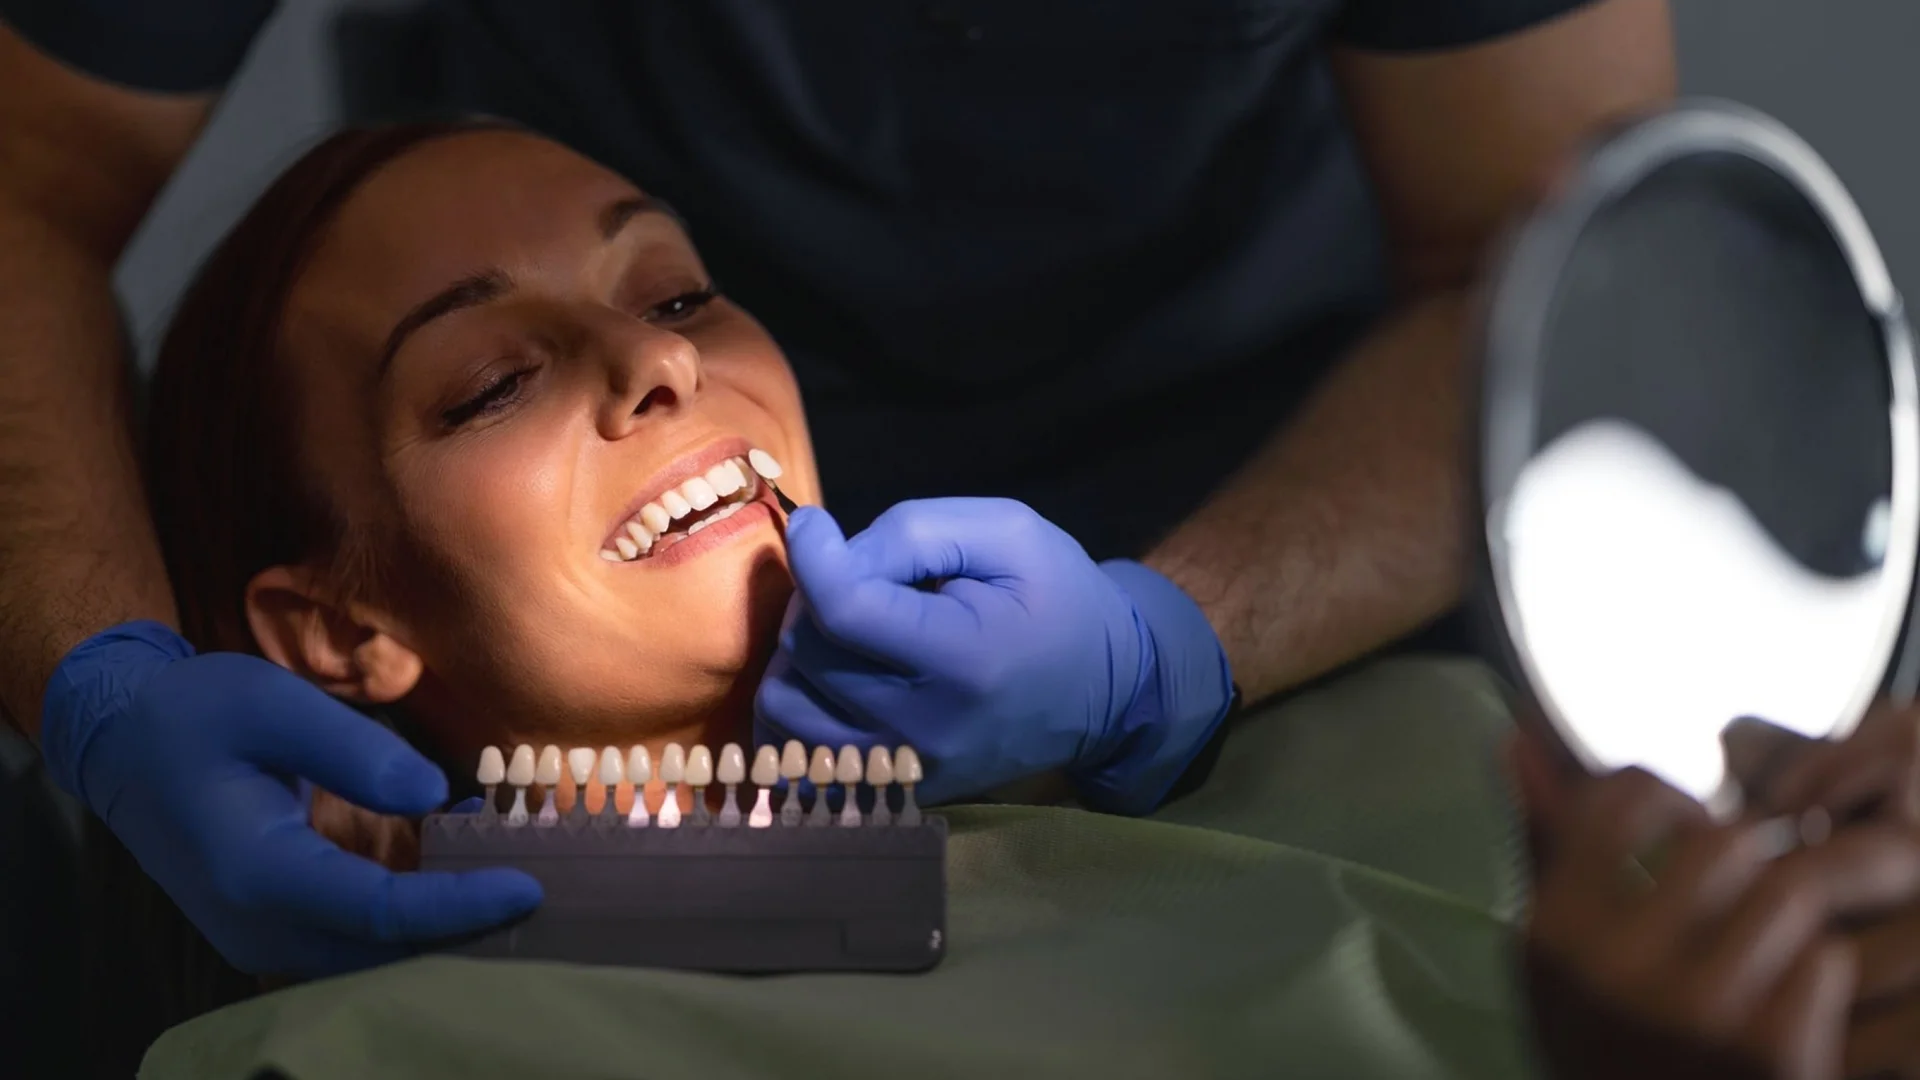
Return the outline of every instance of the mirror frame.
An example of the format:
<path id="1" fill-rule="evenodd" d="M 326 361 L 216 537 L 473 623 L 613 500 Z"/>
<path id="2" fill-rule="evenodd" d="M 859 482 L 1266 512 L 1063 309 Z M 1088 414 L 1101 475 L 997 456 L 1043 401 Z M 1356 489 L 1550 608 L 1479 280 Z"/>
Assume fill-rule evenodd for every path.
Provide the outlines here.
<path id="1" fill-rule="evenodd" d="M 1855 706 L 1830 735 L 1847 737 L 1877 697 L 1910 702 L 1920 679 L 1920 643 L 1914 640 L 1916 562 L 1920 560 L 1920 393 L 1911 328 L 1881 251 L 1856 203 L 1829 165 L 1795 133 L 1773 118 L 1735 103 L 1695 98 L 1625 124 L 1586 149 L 1559 185 L 1532 213 L 1510 229 L 1484 286 L 1481 309 L 1475 454 L 1472 475 L 1482 619 L 1496 642 L 1511 679 L 1565 750 L 1590 772 L 1601 767 L 1557 707 L 1518 628 L 1504 525 L 1505 503 L 1521 471 L 1534 456 L 1540 352 L 1554 298 L 1573 250 L 1597 214 L 1666 165 L 1700 154 L 1736 154 L 1758 163 L 1787 180 L 1815 209 L 1849 264 L 1864 309 L 1878 325 L 1888 365 L 1892 454 L 1891 533 L 1884 564 L 1892 576 L 1888 590 L 1900 599 L 1887 605 L 1876 644 L 1877 666 L 1854 692 Z"/>

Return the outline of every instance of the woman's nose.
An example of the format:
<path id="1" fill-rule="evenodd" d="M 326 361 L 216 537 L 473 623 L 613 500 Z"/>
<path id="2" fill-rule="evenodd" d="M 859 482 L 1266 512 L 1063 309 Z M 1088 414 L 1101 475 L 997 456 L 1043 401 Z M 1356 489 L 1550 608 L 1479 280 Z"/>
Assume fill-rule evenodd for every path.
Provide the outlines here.
<path id="1" fill-rule="evenodd" d="M 606 439 L 621 438 L 646 420 L 670 415 L 689 406 L 702 388 L 702 370 L 698 349 L 683 335 L 632 319 L 607 342 L 609 391 L 600 426 Z"/>

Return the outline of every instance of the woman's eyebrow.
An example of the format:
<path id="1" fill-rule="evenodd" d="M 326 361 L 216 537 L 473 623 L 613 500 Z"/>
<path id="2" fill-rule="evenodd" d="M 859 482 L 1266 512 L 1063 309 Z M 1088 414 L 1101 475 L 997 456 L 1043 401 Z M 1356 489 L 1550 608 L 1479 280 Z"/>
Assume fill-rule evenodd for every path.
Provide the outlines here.
<path id="1" fill-rule="evenodd" d="M 617 199 L 600 212 L 598 219 L 601 234 L 604 240 L 611 241 L 616 238 L 629 222 L 639 214 L 649 212 L 665 212 L 664 206 L 642 194 Z"/>
<path id="2" fill-rule="evenodd" d="M 414 307 L 398 321 L 388 336 L 379 361 L 378 376 L 384 378 L 395 356 L 408 337 L 426 324 L 451 313 L 487 303 L 511 291 L 514 283 L 502 270 L 490 269 L 464 277 Z"/>
<path id="3" fill-rule="evenodd" d="M 385 376 L 400 348 L 409 336 L 433 320 L 461 310 L 486 304 L 510 292 L 514 286 L 512 280 L 503 270 L 489 269 L 462 278 L 414 307 L 398 321 L 386 339 L 378 366 L 378 377 Z M 644 213 L 668 213 L 665 206 L 643 195 L 620 197 L 602 209 L 596 219 L 602 239 L 611 243 L 634 218 Z"/>

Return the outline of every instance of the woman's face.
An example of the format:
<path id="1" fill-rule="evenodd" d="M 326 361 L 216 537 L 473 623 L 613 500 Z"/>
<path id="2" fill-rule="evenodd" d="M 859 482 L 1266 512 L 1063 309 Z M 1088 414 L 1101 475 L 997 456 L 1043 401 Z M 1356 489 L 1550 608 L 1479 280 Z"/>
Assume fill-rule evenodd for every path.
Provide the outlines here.
<path id="1" fill-rule="evenodd" d="M 623 179 L 556 145 L 525 134 L 481 131 L 430 141 L 374 173 L 344 205 L 291 294 L 281 339 L 300 396 L 302 464 L 365 542 L 376 576 L 351 607 L 340 664 L 379 667 L 369 698 L 403 698 L 410 716 L 450 752 L 524 740 L 587 746 L 738 737 L 790 591 L 777 508 L 747 468 L 747 488 L 701 512 L 686 509 L 715 495 L 700 478 L 726 483 L 751 448 L 766 451 L 785 469 L 780 486 L 802 502 L 817 501 L 818 484 L 798 390 L 780 351 L 752 317 L 711 293 L 710 279 L 680 226 Z"/>

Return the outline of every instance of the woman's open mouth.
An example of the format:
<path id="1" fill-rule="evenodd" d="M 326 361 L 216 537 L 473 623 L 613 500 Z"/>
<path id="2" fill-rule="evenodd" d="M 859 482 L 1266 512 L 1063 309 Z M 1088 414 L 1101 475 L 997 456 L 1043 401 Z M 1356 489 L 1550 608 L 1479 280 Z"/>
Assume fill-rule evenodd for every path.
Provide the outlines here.
<path id="1" fill-rule="evenodd" d="M 663 491 L 636 510 L 612 533 L 600 551 L 601 558 L 611 562 L 654 561 L 671 553 L 683 557 L 692 553 L 675 550 L 721 523 L 743 516 L 755 518 L 771 513 L 762 497 L 767 492 L 755 465 L 779 475 L 779 466 L 762 450 L 728 455 Z M 736 529 L 721 530 L 729 535 Z"/>

